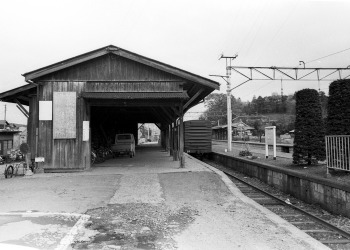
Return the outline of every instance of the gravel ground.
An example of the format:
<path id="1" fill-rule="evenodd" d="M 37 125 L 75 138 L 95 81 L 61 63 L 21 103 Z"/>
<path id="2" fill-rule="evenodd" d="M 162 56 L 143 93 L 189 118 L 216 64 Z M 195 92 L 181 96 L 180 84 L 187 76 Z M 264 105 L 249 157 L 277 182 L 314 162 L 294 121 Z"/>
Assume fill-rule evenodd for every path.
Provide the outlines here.
<path id="1" fill-rule="evenodd" d="M 76 242 L 72 245 L 73 249 L 152 249 L 166 249 L 168 250 L 177 249 L 176 244 L 173 239 L 174 235 L 183 230 L 194 220 L 194 216 L 199 214 L 197 211 L 185 206 L 177 210 L 171 210 L 163 204 L 130 203 L 124 204 L 110 205 L 106 207 L 89 210 L 87 213 L 92 218 L 86 225 L 87 230 L 83 231 L 83 233 L 95 232 L 93 236 L 89 235 L 89 240 Z"/>

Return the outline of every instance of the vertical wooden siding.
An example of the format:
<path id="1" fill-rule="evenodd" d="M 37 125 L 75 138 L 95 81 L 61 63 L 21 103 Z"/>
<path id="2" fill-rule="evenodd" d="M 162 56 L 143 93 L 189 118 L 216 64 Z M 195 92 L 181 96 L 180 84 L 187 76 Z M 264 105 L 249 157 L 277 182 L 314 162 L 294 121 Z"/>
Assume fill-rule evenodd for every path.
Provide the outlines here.
<path id="1" fill-rule="evenodd" d="M 69 92 L 73 91 L 77 92 L 77 137 L 74 139 L 53 139 L 53 125 L 52 121 L 39 121 L 39 146 L 38 144 L 39 156 L 45 157 L 45 163 L 44 168 L 90 168 L 90 161 L 91 135 L 89 142 L 82 142 L 82 124 L 83 120 L 90 121 L 90 108 L 84 99 L 79 97 L 81 92 L 91 91 L 96 92 L 104 92 L 113 91 L 117 92 L 126 91 L 177 91 L 182 90 L 183 86 L 181 82 L 185 80 L 176 76 L 131 60 L 114 55 L 106 55 L 44 76 L 39 79 L 40 84 L 40 96 L 39 100 L 53 101 L 53 92 Z M 35 144 L 35 122 L 36 116 L 31 116 L 29 120 L 32 121 L 32 126 L 28 125 L 31 129 L 31 144 Z M 137 124 L 135 127 L 135 134 L 137 134 Z M 35 100 L 33 98 L 32 105 L 34 107 Z M 32 107 L 30 112 L 36 112 Z M 109 81 L 120 81 L 118 82 L 107 82 Z"/>
<path id="2" fill-rule="evenodd" d="M 68 80 L 88 80 L 92 81 L 115 80 L 115 81 L 122 80 L 182 80 L 184 79 L 171 74 L 142 64 L 116 55 L 111 54 L 109 55 L 105 55 L 59 71 L 43 76 L 39 79 L 42 81 Z"/>
<path id="3" fill-rule="evenodd" d="M 36 96 L 30 96 L 29 105 L 29 114 L 27 130 L 27 142 L 29 146 L 30 152 L 32 155 L 32 159 L 35 155 L 36 149 L 36 125 L 37 115 Z"/>
<path id="4" fill-rule="evenodd" d="M 75 139 L 53 139 L 53 131 L 52 129 L 53 125 L 52 121 L 39 121 L 39 155 L 45 157 L 45 163 L 44 168 L 90 168 L 90 142 L 82 142 L 82 120 L 89 120 L 88 108 L 86 106 L 84 99 L 78 97 L 77 102 L 77 134 Z M 53 92 L 67 92 L 76 91 L 78 96 L 82 92 L 85 82 L 47 82 L 41 87 L 40 94 L 40 100 L 52 101 L 53 96 Z"/>

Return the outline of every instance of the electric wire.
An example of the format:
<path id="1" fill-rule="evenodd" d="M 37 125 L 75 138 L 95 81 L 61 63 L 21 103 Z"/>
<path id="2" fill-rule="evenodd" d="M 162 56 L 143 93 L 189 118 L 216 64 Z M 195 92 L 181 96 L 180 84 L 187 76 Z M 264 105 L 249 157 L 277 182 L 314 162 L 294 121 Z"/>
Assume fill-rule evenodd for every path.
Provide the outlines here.
<path id="1" fill-rule="evenodd" d="M 322 59 L 335 55 L 346 51 L 349 50 L 350 50 L 350 48 L 349 48 L 336 52 L 333 53 L 319 58 L 309 61 L 305 62 L 305 64 L 309 63 Z"/>
<path id="2" fill-rule="evenodd" d="M 261 28 L 266 20 L 265 15 L 262 15 L 259 21 L 259 25 L 256 32 L 255 32 L 254 36 L 249 45 L 247 51 L 250 51 L 251 48 L 254 44 L 257 37 L 258 33 L 260 33 Z M 264 5 L 261 12 L 266 13 L 265 9 L 268 7 L 267 4 L 264 4 Z"/>
<path id="3" fill-rule="evenodd" d="M 325 56 L 305 62 L 305 64 L 306 64 L 322 59 L 338 54 L 342 53 L 346 51 L 350 50 L 350 48 L 346 48 L 346 49 L 341 50 L 327 55 Z M 261 87 L 253 91 L 253 94 L 257 92 L 259 90 L 267 86 L 268 85 L 269 85 L 276 81 L 274 80 L 272 80 L 270 81 Z M 249 94 L 242 97 L 246 97 L 252 94 L 252 93 Z M 291 71 L 287 71 L 288 74 Z"/>
<path id="4" fill-rule="evenodd" d="M 287 12 L 289 13 L 288 14 L 286 18 L 283 22 L 282 25 L 280 25 L 278 29 L 267 44 L 268 45 L 264 47 L 266 48 L 260 51 L 265 51 L 269 50 L 269 49 L 272 45 L 272 43 L 280 32 L 281 32 L 282 29 L 286 24 L 289 20 L 289 19 L 295 11 L 296 7 L 299 6 L 300 2 L 301 1 L 295 1 L 295 4 L 292 10 Z M 261 59 L 261 55 L 260 55 L 255 62 L 255 65 Z"/>

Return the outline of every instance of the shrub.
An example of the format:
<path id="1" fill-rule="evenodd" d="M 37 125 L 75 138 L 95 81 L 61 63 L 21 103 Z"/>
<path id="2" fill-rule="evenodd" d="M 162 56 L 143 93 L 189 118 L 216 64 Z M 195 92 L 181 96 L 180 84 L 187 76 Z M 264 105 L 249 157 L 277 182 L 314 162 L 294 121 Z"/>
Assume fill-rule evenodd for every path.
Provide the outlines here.
<path id="1" fill-rule="evenodd" d="M 347 80 L 339 80 L 331 83 L 329 87 L 328 110 L 328 115 L 326 125 L 326 135 L 350 135 L 350 79 Z"/>
<path id="2" fill-rule="evenodd" d="M 296 108 L 295 131 L 293 154 L 293 163 L 298 164 L 307 163 L 308 165 L 315 164 L 319 161 L 325 160 L 325 128 L 322 116 L 321 104 L 320 103 L 318 91 L 311 89 L 304 89 L 296 92 Z"/>
<path id="3" fill-rule="evenodd" d="M 239 152 L 239 156 L 252 156 L 252 153 L 247 149 L 248 150 L 243 150 Z"/>

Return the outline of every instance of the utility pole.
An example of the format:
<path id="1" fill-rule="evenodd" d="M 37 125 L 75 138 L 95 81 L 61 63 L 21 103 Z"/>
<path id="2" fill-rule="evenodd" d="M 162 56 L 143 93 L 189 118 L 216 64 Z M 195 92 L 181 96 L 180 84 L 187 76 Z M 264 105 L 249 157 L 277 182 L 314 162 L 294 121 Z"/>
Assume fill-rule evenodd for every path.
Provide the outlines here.
<path id="1" fill-rule="evenodd" d="M 7 108 L 5 103 L 4 108 L 5 108 L 4 117 L 4 118 L 6 124 L 6 116 Z"/>
<path id="2" fill-rule="evenodd" d="M 232 152 L 232 119 L 231 100 L 231 90 L 232 92 L 231 85 L 231 66 L 232 68 L 231 61 L 238 57 L 237 53 L 235 56 L 227 56 L 221 55 L 221 58 L 220 56 L 219 60 L 223 58 L 226 60 L 226 75 L 227 81 L 226 79 L 227 85 L 227 91 L 226 89 L 227 95 L 227 138 L 228 148 L 228 152 Z"/>

